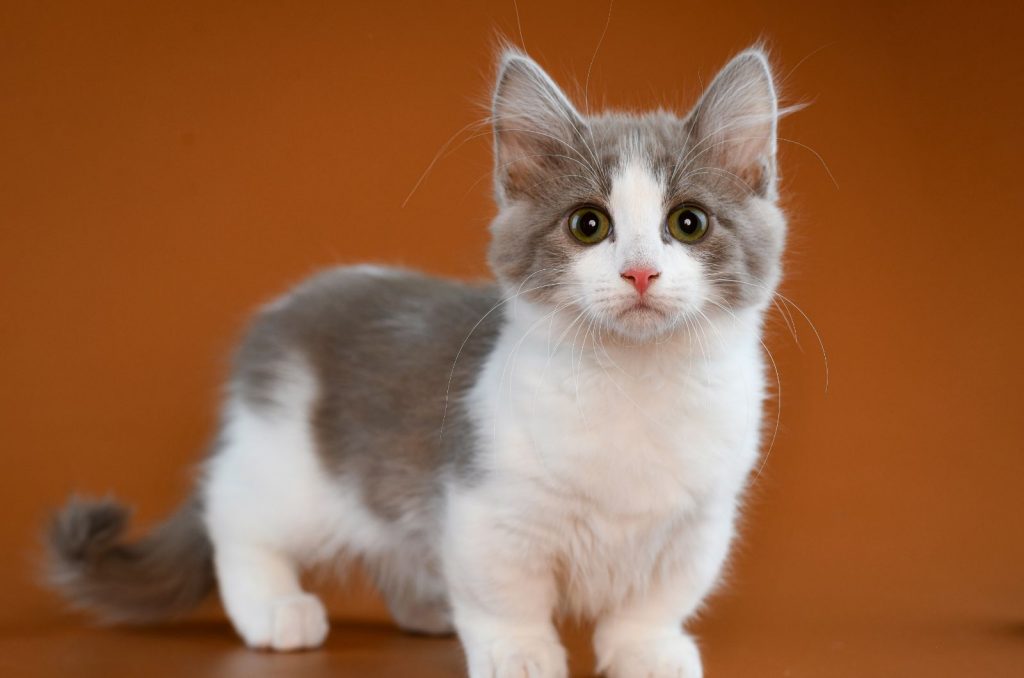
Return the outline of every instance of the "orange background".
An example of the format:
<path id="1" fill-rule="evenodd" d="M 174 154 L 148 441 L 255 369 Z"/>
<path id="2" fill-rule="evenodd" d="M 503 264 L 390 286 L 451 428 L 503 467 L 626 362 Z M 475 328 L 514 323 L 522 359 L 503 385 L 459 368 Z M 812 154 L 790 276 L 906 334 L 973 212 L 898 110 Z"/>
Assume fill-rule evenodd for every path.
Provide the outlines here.
<path id="1" fill-rule="evenodd" d="M 383 618 L 375 598 L 351 589 L 332 599 L 339 623 L 323 652 L 277 658 L 242 650 L 212 604 L 200 621 L 148 632 L 90 629 L 32 583 L 38 526 L 68 492 L 115 493 L 136 505 L 142 523 L 161 517 L 186 493 L 191 470 L 211 435 L 227 356 L 251 308 L 323 265 L 367 260 L 399 263 L 457 277 L 485 276 L 486 225 L 491 215 L 488 137 L 458 136 L 403 207 L 406 198 L 449 137 L 485 115 L 495 31 L 521 41 L 513 0 L 484 3 L 128 3 L 5 3 L 0 18 L 0 489 L 5 511 L 0 533 L 0 673 L 7 675 L 256 675 L 303 670 L 308 675 L 455 675 L 462 661 L 455 642 L 414 639 L 358 620 Z M 762 36 L 769 41 L 787 98 L 813 104 L 782 123 L 782 167 L 792 235 L 784 293 L 803 309 L 821 332 L 831 373 L 826 394 L 823 357 L 810 326 L 795 312 L 800 348 L 775 312 L 767 339 L 781 374 L 781 424 L 766 467 L 755 485 L 728 583 L 697 624 L 709 676 L 1024 676 L 1024 501 L 1022 312 L 1024 85 L 1020 3 L 911 3 L 618 2 L 602 43 L 607 3 L 518 1 L 524 45 L 568 90 L 579 93 L 599 42 L 590 82 L 591 100 L 618 107 L 687 106 L 728 56 Z M 579 673 L 586 676 L 585 641 L 573 633 Z"/>

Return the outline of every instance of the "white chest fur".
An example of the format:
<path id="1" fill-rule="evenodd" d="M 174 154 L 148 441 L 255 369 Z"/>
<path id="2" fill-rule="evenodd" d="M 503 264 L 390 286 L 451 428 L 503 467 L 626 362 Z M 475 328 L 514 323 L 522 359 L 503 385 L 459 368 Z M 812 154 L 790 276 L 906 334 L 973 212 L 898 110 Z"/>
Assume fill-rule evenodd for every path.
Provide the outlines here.
<path id="1" fill-rule="evenodd" d="M 756 322 L 716 328 L 711 345 L 692 343 L 686 332 L 666 342 L 644 347 L 613 345 L 592 335 L 548 324 L 538 312 L 524 304 L 510 320 L 469 399 L 482 431 L 480 462 L 486 477 L 473 503 L 499 524 L 526 537 L 530 548 L 564 564 L 577 591 L 567 591 L 566 606 L 581 612 L 602 607 L 602 598 L 622 596 L 621 589 L 653 565 L 670 539 L 707 516 L 730 516 L 757 453 L 764 382 Z"/>

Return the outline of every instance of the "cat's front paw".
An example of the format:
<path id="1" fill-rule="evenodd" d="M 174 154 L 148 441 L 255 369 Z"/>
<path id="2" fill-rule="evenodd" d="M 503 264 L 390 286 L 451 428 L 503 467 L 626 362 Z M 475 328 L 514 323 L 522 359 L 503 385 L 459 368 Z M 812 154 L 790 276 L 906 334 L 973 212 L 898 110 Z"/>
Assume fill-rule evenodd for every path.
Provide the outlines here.
<path id="1" fill-rule="evenodd" d="M 470 678 L 567 678 L 568 670 L 565 650 L 559 643 L 543 638 L 519 638 L 510 637 L 486 641 L 476 641 L 467 651 Z"/>
<path id="2" fill-rule="evenodd" d="M 701 678 L 703 674 L 699 651 L 693 639 L 681 634 L 617 648 L 604 657 L 601 666 L 603 674 L 609 678 Z"/>

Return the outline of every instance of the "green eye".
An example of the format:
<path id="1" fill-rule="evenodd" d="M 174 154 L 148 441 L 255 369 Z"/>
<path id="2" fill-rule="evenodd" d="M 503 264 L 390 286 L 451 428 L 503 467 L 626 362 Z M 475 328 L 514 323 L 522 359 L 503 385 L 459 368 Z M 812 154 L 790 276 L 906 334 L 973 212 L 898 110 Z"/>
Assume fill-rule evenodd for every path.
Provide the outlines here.
<path id="1" fill-rule="evenodd" d="M 702 239 L 707 234 L 709 222 L 707 214 L 700 208 L 694 205 L 683 205 L 669 214 L 668 221 L 668 228 L 671 235 L 678 240 L 684 243 L 694 243 Z"/>
<path id="2" fill-rule="evenodd" d="M 595 244 L 605 239 L 609 235 L 611 223 L 610 218 L 604 211 L 594 207 L 587 206 L 578 209 L 571 214 L 568 222 L 570 231 L 576 239 L 585 244 Z"/>

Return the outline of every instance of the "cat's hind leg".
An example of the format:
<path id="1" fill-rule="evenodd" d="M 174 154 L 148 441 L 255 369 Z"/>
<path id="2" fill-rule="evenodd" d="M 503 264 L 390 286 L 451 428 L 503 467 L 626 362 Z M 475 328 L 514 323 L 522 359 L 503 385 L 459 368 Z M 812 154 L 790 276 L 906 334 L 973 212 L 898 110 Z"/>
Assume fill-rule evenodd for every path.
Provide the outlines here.
<path id="1" fill-rule="evenodd" d="M 326 611 L 317 597 L 302 590 L 295 564 L 285 555 L 264 547 L 236 544 L 218 544 L 215 548 L 215 565 L 222 601 L 238 633 L 250 647 L 287 651 L 306 649 L 320 646 L 326 638 L 329 626 Z"/>
<path id="2" fill-rule="evenodd" d="M 421 594 L 403 591 L 387 590 L 385 596 L 389 610 L 398 627 L 409 633 L 427 635 L 449 635 L 454 633 L 450 606 L 446 598 L 438 596 L 434 597 L 425 597 Z"/>
<path id="3" fill-rule="evenodd" d="M 272 404 L 253 403 L 239 396 L 228 402 L 219 447 L 207 464 L 203 490 L 204 518 L 214 553 L 214 563 L 222 602 L 236 630 L 249 646 L 284 651 L 321 646 L 328 632 L 327 613 L 319 600 L 300 587 L 300 567 L 328 560 L 346 546 L 348 534 L 344 521 L 350 513 L 345 494 L 325 473 L 317 458 L 308 417 L 316 389 L 309 372 L 297 363 L 287 371 L 281 370 Z"/>
<path id="4" fill-rule="evenodd" d="M 404 547 L 395 549 L 384 559 L 369 563 L 374 580 L 384 597 L 393 620 L 404 631 L 415 634 L 432 635 L 446 635 L 454 633 L 454 628 L 446 584 L 438 560 L 432 553 L 429 545 L 418 546 L 413 542 Z"/>

